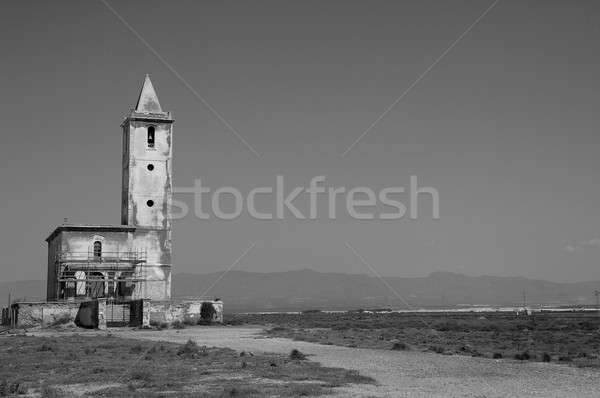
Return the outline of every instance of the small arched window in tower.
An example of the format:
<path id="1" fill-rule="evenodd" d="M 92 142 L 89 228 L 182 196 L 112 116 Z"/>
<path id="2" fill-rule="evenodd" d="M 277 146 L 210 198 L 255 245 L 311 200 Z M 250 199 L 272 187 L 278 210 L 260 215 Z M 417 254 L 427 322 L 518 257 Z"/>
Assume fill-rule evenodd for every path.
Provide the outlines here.
<path id="1" fill-rule="evenodd" d="M 99 260 L 102 256 L 102 242 L 98 241 L 95 241 L 93 245 L 93 252 L 94 258 L 95 260 Z"/>
<path id="2" fill-rule="evenodd" d="M 149 126 L 147 130 L 147 144 L 148 148 L 154 148 L 155 146 L 155 127 L 153 126 Z"/>

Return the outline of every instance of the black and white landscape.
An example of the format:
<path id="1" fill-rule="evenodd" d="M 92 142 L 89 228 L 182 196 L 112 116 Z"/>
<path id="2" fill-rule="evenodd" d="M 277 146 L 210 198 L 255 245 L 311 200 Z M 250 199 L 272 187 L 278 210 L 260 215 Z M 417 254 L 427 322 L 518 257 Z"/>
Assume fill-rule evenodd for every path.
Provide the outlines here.
<path id="1" fill-rule="evenodd" d="M 3 3 L 0 14 L 0 112 L 2 119 L 0 154 L 0 396 L 59 397 L 479 397 L 599 397 L 600 386 L 600 134 L 598 130 L 600 3 L 592 1 L 524 0 L 340 0 L 172 1 L 59 0 Z"/>

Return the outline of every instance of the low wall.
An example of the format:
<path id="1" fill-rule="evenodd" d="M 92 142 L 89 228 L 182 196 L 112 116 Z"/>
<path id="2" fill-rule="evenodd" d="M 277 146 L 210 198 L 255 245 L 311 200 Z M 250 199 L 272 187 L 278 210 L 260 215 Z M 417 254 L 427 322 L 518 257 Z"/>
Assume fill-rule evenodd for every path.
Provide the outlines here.
<path id="1" fill-rule="evenodd" d="M 93 328 L 106 329 L 107 325 L 112 320 L 107 318 L 107 300 L 106 298 L 84 301 L 32 302 L 16 302 L 8 309 L 3 309 L 2 317 L 9 325 L 11 317 L 13 327 L 22 328 L 40 327 L 75 326 L 86 328 Z M 130 301 L 130 319 L 129 326 L 147 326 L 151 324 L 170 324 L 177 322 L 192 324 L 204 323 L 223 323 L 223 303 L 219 300 L 193 299 L 166 301 L 153 301 L 144 299 Z"/>
<path id="2" fill-rule="evenodd" d="M 223 302 L 219 300 L 193 299 L 188 300 L 156 301 L 148 302 L 149 321 L 153 324 L 160 324 L 165 323 L 170 324 L 175 322 L 179 322 L 191 324 L 196 324 L 203 321 L 206 322 L 223 323 Z"/>
<path id="3" fill-rule="evenodd" d="M 59 302 L 19 302 L 15 303 L 10 307 L 13 312 L 13 323 L 14 327 L 52 327 L 61 325 L 70 326 L 78 326 L 92 328 L 97 326 L 97 304 L 94 302 L 76 302 L 63 301 Z"/>

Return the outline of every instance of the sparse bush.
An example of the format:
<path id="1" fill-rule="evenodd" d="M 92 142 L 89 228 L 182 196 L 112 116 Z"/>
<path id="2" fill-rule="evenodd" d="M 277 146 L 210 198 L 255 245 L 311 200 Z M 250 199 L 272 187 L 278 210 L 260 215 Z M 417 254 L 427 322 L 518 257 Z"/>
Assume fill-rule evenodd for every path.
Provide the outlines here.
<path id="1" fill-rule="evenodd" d="M 346 370 L 343 377 L 342 381 L 346 383 L 355 383 L 353 384 L 365 383 L 374 384 L 376 381 L 372 378 L 368 376 L 361 375 L 357 370 Z"/>
<path id="2" fill-rule="evenodd" d="M 408 345 L 402 342 L 395 342 L 392 347 L 391 349 L 394 350 L 401 350 L 399 351 L 407 350 L 409 349 Z"/>
<path id="3" fill-rule="evenodd" d="M 543 353 L 542 356 L 542 361 L 545 362 L 551 362 L 551 356 L 547 353 Z"/>
<path id="4" fill-rule="evenodd" d="M 289 357 L 293 360 L 304 360 L 306 359 L 306 355 L 296 349 L 293 349 L 290 353 Z"/>
<path id="5" fill-rule="evenodd" d="M 530 354 L 527 352 L 529 351 L 525 351 L 521 353 L 517 353 L 514 355 L 514 359 L 519 360 L 529 360 L 530 358 Z"/>
<path id="6" fill-rule="evenodd" d="M 441 354 L 445 352 L 445 349 L 443 347 L 435 345 L 431 345 L 433 346 L 429 346 L 429 350 L 436 353 Z"/>
<path id="7" fill-rule="evenodd" d="M 46 385 L 41 388 L 41 398 L 59 398 L 63 397 L 63 394 L 56 388 L 52 386 Z"/>
<path id="8" fill-rule="evenodd" d="M 221 397 L 251 397 L 258 396 L 261 392 L 255 388 L 247 387 L 232 387 L 224 390 L 222 395 L 218 395 Z"/>
<path id="9" fill-rule="evenodd" d="M 310 384 L 292 384 L 290 387 L 290 396 L 297 397 L 314 396 L 321 395 L 322 391 L 322 387 L 320 385 Z"/>
<path id="10" fill-rule="evenodd" d="M 442 322 L 434 326 L 434 329 L 438 331 L 442 331 L 446 332 L 449 331 L 463 331 L 464 327 L 459 324 L 458 322 L 454 321 L 445 321 L 447 322 Z"/>
<path id="11" fill-rule="evenodd" d="M 38 351 L 53 351 L 53 347 L 51 345 L 44 343 L 39 347 L 38 346 Z"/>
<path id="12" fill-rule="evenodd" d="M 134 354 L 142 353 L 143 349 L 142 345 L 138 344 L 132 347 L 131 346 L 130 352 Z"/>
<path id="13" fill-rule="evenodd" d="M 503 355 L 501 353 L 497 352 L 496 351 L 493 355 L 493 359 L 499 359 L 503 358 Z"/>
<path id="14" fill-rule="evenodd" d="M 568 356 L 560 356 L 558 359 L 558 361 L 563 362 L 572 362 L 573 360 L 570 356 L 566 355 Z"/>
<path id="15" fill-rule="evenodd" d="M 142 369 L 136 369 L 131 372 L 129 376 L 129 380 L 141 381 L 145 383 L 149 383 L 153 380 L 153 376 L 152 373 L 146 370 Z"/>
<path id="16" fill-rule="evenodd" d="M 201 356 L 207 356 L 208 352 L 206 351 L 206 347 L 200 347 L 192 340 L 190 339 L 176 351 L 178 356 L 189 357 L 195 358 Z"/>
<path id="17" fill-rule="evenodd" d="M 184 329 L 186 327 L 184 323 L 179 320 L 175 320 L 177 321 L 172 322 L 171 326 L 175 329 Z"/>

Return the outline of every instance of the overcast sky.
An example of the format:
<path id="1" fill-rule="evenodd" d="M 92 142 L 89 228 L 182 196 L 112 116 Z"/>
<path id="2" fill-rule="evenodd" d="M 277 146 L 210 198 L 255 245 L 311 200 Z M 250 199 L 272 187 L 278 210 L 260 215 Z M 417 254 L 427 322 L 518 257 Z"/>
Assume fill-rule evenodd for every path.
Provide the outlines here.
<path id="1" fill-rule="evenodd" d="M 437 270 L 481 274 L 523 276 L 561 281 L 600 279 L 600 134 L 597 123 L 600 100 L 599 24 L 600 4 L 594 1 L 501 1 L 480 20 L 345 157 L 339 156 L 490 6 L 492 1 L 396 1 L 110 2 L 112 6 L 259 154 L 258 158 L 101 2 L 4 2 L 0 16 L 0 113 L 2 117 L 0 239 L 0 280 L 45 279 L 47 235 L 68 216 L 70 223 L 119 224 L 120 218 L 121 160 L 121 121 L 134 105 L 145 73 L 150 74 L 163 108 L 174 114 L 174 185 L 191 186 L 197 177 L 211 187 L 233 186 L 243 191 L 274 183 L 276 174 L 284 175 L 286 183 L 307 186 L 311 177 L 326 174 L 328 184 L 339 186 L 408 186 L 411 174 L 440 191 L 440 220 L 433 220 L 426 210 L 418 220 L 373 221 L 338 219 L 259 221 L 245 216 L 231 221 L 186 219 L 175 222 L 175 272 L 211 272 L 227 269 L 254 241 L 257 245 L 237 264 L 236 269 L 264 272 L 308 268 L 323 271 L 370 273 L 344 242 L 349 242 L 381 275 L 418 276 Z"/>

